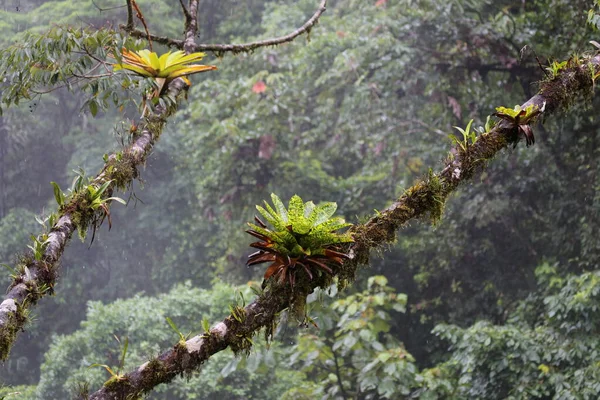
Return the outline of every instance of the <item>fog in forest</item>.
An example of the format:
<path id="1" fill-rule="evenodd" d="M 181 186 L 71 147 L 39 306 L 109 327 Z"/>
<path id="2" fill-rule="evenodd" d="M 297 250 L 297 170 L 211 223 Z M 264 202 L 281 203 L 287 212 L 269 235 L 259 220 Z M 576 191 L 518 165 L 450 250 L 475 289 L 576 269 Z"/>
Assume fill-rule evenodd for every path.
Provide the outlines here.
<path id="1" fill-rule="evenodd" d="M 13 304 L 26 324 L 11 335 L 0 309 L 0 399 L 70 399 L 136 382 L 130 374 L 146 362 L 154 368 L 165 351 L 180 368 L 171 382 L 166 367 L 136 393 L 155 400 L 234 399 L 600 399 L 600 130 L 598 86 L 600 75 L 600 2 L 588 0 L 203 0 L 199 1 L 123 0 L 66 1 L 7 0 L 0 2 L 0 196 L 0 285 L 9 291 L 21 284 L 27 294 Z M 282 37 L 303 28 L 292 41 L 237 49 L 213 47 L 196 63 L 217 68 L 189 75 L 190 90 L 170 99 L 174 78 L 142 73 L 126 66 L 129 54 L 151 48 L 158 56 L 183 45 L 187 26 L 185 12 L 198 5 L 195 45 L 252 43 Z M 51 266 L 46 240 L 66 213 L 76 226 L 64 251 Z M 155 136 L 142 161 L 133 170 L 121 167 L 146 128 Z M 181 356 L 199 337 L 210 359 Z M 92 202 L 101 172 L 112 176 L 109 188 Z M 226 325 L 222 348 L 213 349 L 210 341 Z M 128 8 L 136 31 L 128 30 Z M 30 281 L 33 265 L 40 280 Z"/>

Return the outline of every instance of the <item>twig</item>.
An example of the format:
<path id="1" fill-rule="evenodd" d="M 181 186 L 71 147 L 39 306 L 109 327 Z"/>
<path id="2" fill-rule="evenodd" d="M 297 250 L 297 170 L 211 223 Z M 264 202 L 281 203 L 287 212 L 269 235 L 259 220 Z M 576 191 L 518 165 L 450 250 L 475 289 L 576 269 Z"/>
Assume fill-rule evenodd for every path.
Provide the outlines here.
<path id="1" fill-rule="evenodd" d="M 33 89 L 29 89 L 31 92 L 37 95 L 41 95 L 51 93 L 55 91 L 63 88 L 68 87 L 71 85 L 76 84 L 79 82 L 79 78 L 75 79 L 71 79 L 73 80 L 68 79 L 65 83 L 55 86 L 52 87 L 48 89 L 42 90 Z"/>
<path id="2" fill-rule="evenodd" d="M 185 17 L 186 23 L 187 26 L 188 22 L 192 20 L 193 19 L 192 15 L 185 5 L 183 1 L 184 0 L 179 0 Z"/>
<path id="3" fill-rule="evenodd" d="M 144 32 L 137 29 L 127 29 L 127 26 L 123 25 L 119 27 L 123 29 L 133 37 L 138 38 L 149 38 L 152 42 L 161 44 L 183 50 L 184 46 L 184 41 L 182 40 L 173 39 L 169 37 L 165 36 L 159 36 L 152 34 L 148 35 Z"/>
<path id="4" fill-rule="evenodd" d="M 125 5 L 115 6 L 106 8 L 102 8 L 97 5 L 94 0 L 92 0 L 92 4 L 101 12 L 108 11 L 125 7 L 128 7 Z"/>
<path id="5" fill-rule="evenodd" d="M 125 28 L 125 30 L 129 31 L 134 29 L 133 11 L 132 4 L 132 0 L 128 0 L 126 1 L 127 13 L 127 24 Z"/>
<path id="6" fill-rule="evenodd" d="M 74 73 L 72 73 L 72 75 L 80 79 L 96 79 L 108 77 L 115 75 L 112 73 L 108 73 L 93 75 L 81 75 Z"/>
<path id="7" fill-rule="evenodd" d="M 328 344 L 332 352 L 334 357 L 335 369 L 335 374 L 337 378 L 339 387 L 340 387 L 342 394 L 343 398 L 347 400 L 348 396 L 344 387 L 343 382 L 341 375 L 339 362 L 338 361 L 337 352 L 333 349 L 333 345 L 328 340 Z"/>
<path id="8" fill-rule="evenodd" d="M 108 62 L 99 58 L 89 51 L 89 50 L 86 45 L 82 46 L 82 47 L 85 53 L 86 54 L 91 58 L 98 62 L 100 64 L 104 65 L 105 67 L 110 66 L 111 66 L 111 63 Z"/>
<path id="9" fill-rule="evenodd" d="M 195 51 L 211 51 L 219 53 L 228 52 L 248 52 L 261 47 L 274 46 L 292 41 L 297 37 L 303 34 L 308 34 L 313 27 L 318 21 L 321 16 L 326 10 L 327 0 L 323 0 L 317 10 L 309 20 L 299 28 L 287 35 L 276 38 L 259 41 L 243 44 L 221 44 L 217 45 L 211 44 L 201 44 L 196 46 Z"/>
<path id="10" fill-rule="evenodd" d="M 152 46 L 152 39 L 151 41 L 149 30 L 144 17 L 141 11 L 136 2 L 136 0 L 130 0 L 132 6 L 136 12 L 136 16 L 141 22 L 144 27 L 147 39 L 148 39 L 149 45 L 150 50 L 153 51 Z"/>

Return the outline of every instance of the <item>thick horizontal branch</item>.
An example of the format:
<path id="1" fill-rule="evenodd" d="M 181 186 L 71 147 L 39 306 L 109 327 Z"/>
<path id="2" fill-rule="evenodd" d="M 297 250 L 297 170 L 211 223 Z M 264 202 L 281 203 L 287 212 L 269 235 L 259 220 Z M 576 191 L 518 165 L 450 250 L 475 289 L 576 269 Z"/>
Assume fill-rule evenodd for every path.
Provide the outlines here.
<path id="1" fill-rule="evenodd" d="M 32 255 L 24 256 L 16 269 L 17 273 L 13 278 L 9 291 L 0 305 L 0 360 L 6 359 L 19 331 L 23 330 L 29 310 L 33 306 L 46 294 L 51 294 L 55 285 L 59 267 L 59 261 L 69 240 L 75 230 L 92 226 L 96 229 L 96 222 L 103 220 L 102 209 L 91 210 L 84 194 L 79 195 L 75 193 L 69 202 L 59 209 L 57 221 L 48 234 L 47 243 L 42 256 L 37 261 Z M 103 198 L 111 197 L 114 188 L 127 188 L 137 176 L 137 169 L 143 164 L 159 137 L 167 117 L 174 111 L 174 107 L 169 109 L 157 107 L 155 113 L 146 118 L 136 132 L 135 141 L 120 154 L 111 155 L 102 171 L 91 182 L 96 188 L 107 182 L 111 182 Z M 169 95 L 176 99 L 186 86 L 184 80 L 178 79 L 169 84 Z"/>
<path id="2" fill-rule="evenodd" d="M 301 27 L 286 35 L 279 37 L 241 44 L 198 44 L 191 50 L 194 52 L 202 52 L 211 51 L 218 54 L 229 52 L 235 53 L 250 52 L 258 48 L 278 45 L 290 42 L 302 34 L 308 34 L 317 22 L 326 9 L 327 0 L 322 0 L 319 7 L 312 17 L 304 23 Z M 185 49 L 185 41 L 173 39 L 165 36 L 150 35 L 150 39 L 154 42 L 162 44 L 171 47 L 181 49 Z M 146 32 L 136 29 L 128 29 L 126 25 L 122 25 L 121 28 L 128 32 L 131 36 L 139 38 L 147 38 Z"/>
<path id="3" fill-rule="evenodd" d="M 439 217 L 446 199 L 459 185 L 467 181 L 500 151 L 518 140 L 518 127 L 503 120 L 491 130 L 479 136 L 476 142 L 464 149 L 459 145 L 453 148 L 444 169 L 436 174 L 431 174 L 425 179 L 416 183 L 389 207 L 363 224 L 355 225 L 352 230 L 355 241 L 348 250 L 350 257 L 336 273 L 343 285 L 352 280 L 359 265 L 367 263 L 371 249 L 393 241 L 399 228 L 412 219 L 428 216 L 435 218 Z M 289 286 L 270 285 L 265 292 L 247 307 L 238 309 L 235 313 L 213 327 L 208 334 L 201 335 L 179 344 L 131 372 L 112 381 L 90 396 L 89 400 L 115 400 L 140 396 L 152 390 L 156 385 L 169 382 L 178 375 L 185 374 L 197 368 L 212 355 L 229 347 L 236 352 L 247 350 L 251 347 L 250 337 L 262 329 L 272 327 L 279 312 L 287 308 L 298 295 Z M 600 54 L 582 65 L 562 70 L 553 80 L 543 83 L 540 92 L 525 103 L 522 108 L 533 105 L 542 111 L 540 116 L 545 116 L 565 108 L 578 96 L 592 92 L 594 85 L 590 68 L 597 72 L 600 68 Z M 308 288 L 308 293 L 323 283 L 315 279 Z"/>

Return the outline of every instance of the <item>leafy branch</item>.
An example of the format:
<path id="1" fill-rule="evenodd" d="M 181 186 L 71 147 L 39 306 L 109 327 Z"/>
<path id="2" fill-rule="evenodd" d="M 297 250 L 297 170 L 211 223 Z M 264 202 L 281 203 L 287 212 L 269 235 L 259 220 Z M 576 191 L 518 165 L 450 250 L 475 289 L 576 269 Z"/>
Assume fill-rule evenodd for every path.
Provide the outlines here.
<path id="1" fill-rule="evenodd" d="M 78 229 L 80 236 L 85 237 L 86 229 L 91 226 L 94 232 L 106 217 L 111 225 L 109 204 L 113 201 L 124 203 L 122 199 L 112 196 L 114 189 L 127 189 L 138 176 L 138 169 L 145 161 L 155 143 L 159 139 L 167 117 L 175 111 L 176 105 L 168 107 L 159 104 L 137 127 L 132 143 L 122 151 L 105 157 L 105 165 L 99 174 L 85 182 L 83 172 L 75 178 L 69 197 L 65 196 L 57 185 L 53 185 L 53 191 L 60 210 L 51 219 L 55 222 L 46 237 L 37 237 L 32 247 L 33 255 L 22 259 L 16 269 L 20 274 L 14 278 L 8 293 L 0 305 L 0 360 L 6 359 L 18 333 L 22 330 L 27 320 L 28 311 L 44 295 L 52 292 L 41 288 L 53 288 L 58 274 L 58 263 L 74 231 Z M 176 79 L 168 86 L 167 95 L 175 100 L 188 85 L 181 79 Z"/>

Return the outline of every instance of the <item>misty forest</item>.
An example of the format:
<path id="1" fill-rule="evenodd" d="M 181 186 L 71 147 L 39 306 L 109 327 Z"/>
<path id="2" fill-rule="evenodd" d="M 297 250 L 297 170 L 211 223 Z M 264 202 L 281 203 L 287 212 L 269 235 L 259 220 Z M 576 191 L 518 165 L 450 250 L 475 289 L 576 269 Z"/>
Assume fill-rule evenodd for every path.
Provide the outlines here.
<path id="1" fill-rule="evenodd" d="M 600 0 L 3 0 L 0 4 L 0 212 L 0 354 L 0 399 L 44 400 L 355 399 L 600 399 L 600 97 Z"/>

